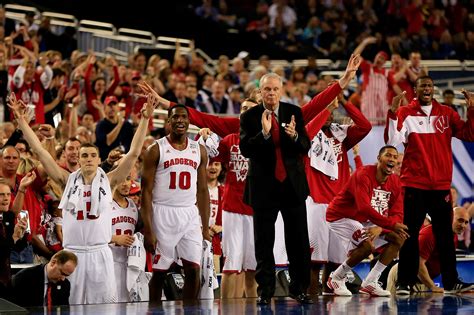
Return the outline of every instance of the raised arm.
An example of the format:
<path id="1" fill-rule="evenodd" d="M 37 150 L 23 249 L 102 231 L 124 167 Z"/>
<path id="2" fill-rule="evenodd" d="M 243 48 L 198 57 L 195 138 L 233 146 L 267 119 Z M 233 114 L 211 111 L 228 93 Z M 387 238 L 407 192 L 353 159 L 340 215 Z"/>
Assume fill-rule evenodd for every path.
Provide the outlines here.
<path id="1" fill-rule="evenodd" d="M 358 108 L 350 102 L 346 102 L 344 106 L 347 112 L 349 117 L 352 119 L 353 123 L 347 130 L 347 137 L 344 139 L 343 144 L 347 150 L 351 149 L 355 145 L 358 143 L 368 135 L 372 128 L 371 124 Z"/>
<path id="2" fill-rule="evenodd" d="M 367 37 L 357 46 L 353 53 L 355 55 L 360 55 L 366 47 L 367 46 L 370 44 L 372 44 L 376 43 L 377 39 L 376 37 Z"/>
<path id="3" fill-rule="evenodd" d="M 362 57 L 354 51 L 354 52 L 351 56 L 346 67 L 345 73 L 343 75 L 338 81 L 339 85 L 343 91 L 348 85 L 355 76 L 358 69 L 362 61 Z"/>
<path id="4" fill-rule="evenodd" d="M 114 76 L 113 80 L 110 84 L 107 90 L 107 95 L 113 95 L 116 89 L 120 82 L 120 77 L 118 68 L 118 64 L 115 58 L 111 58 L 111 64 L 112 62 Z"/>
<path id="5" fill-rule="evenodd" d="M 16 100 L 14 93 L 11 93 L 9 99 L 9 106 L 13 111 L 17 119 L 19 128 L 23 133 L 25 139 L 36 153 L 47 174 L 63 188 L 65 187 L 69 174 L 68 172 L 57 165 L 56 162 L 48 151 L 44 148 L 34 132 L 29 125 L 25 118 L 26 105 L 20 100 Z"/>
<path id="6" fill-rule="evenodd" d="M 403 127 L 401 123 L 399 123 L 399 118 L 397 114 L 403 98 L 407 92 L 405 91 L 393 98 L 391 107 L 387 113 L 386 125 L 384 131 L 384 139 L 386 144 L 396 146 L 402 143 L 405 143 L 407 139 L 406 138 L 404 132 Z"/>
<path id="7" fill-rule="evenodd" d="M 115 127 L 106 135 L 106 142 L 107 146 L 111 146 L 112 143 L 116 140 L 119 135 L 125 121 L 125 117 L 124 119 L 123 114 L 121 111 L 117 113 L 117 123 Z"/>
<path id="8" fill-rule="evenodd" d="M 110 182 L 111 188 L 114 189 L 116 185 L 124 181 L 129 174 L 132 168 L 139 156 L 141 152 L 145 138 L 148 128 L 148 123 L 153 114 L 154 109 L 158 102 L 153 95 L 148 95 L 147 102 L 143 106 L 141 113 L 141 117 L 139 125 L 136 131 L 131 144 L 129 151 L 120 162 L 117 168 L 109 173 L 108 174 Z"/>
<path id="9" fill-rule="evenodd" d="M 73 106 L 70 110 L 69 121 L 69 128 L 68 135 L 69 133 L 69 138 L 73 137 L 76 135 L 76 131 L 79 125 L 78 121 L 78 117 L 77 108 L 79 104 L 80 100 L 80 95 L 79 95 L 75 97 L 74 98 L 72 102 Z"/>
<path id="10" fill-rule="evenodd" d="M 230 134 L 239 132 L 240 124 L 239 118 L 235 117 L 221 117 L 205 113 L 200 112 L 192 108 L 188 107 L 190 123 L 195 125 L 200 128 L 206 127 L 210 129 L 222 138 Z M 139 85 L 142 90 L 147 93 L 153 93 L 159 100 L 163 108 L 168 109 L 176 104 L 162 97 L 150 86 L 145 82 L 140 82 Z"/>
<path id="11" fill-rule="evenodd" d="M 344 89 L 345 89 L 350 82 L 354 77 L 361 63 L 362 59 L 359 55 L 352 54 L 348 62 L 344 75 L 339 79 L 337 84 L 332 84 L 325 89 L 314 97 L 311 101 L 304 105 L 301 108 L 305 124 L 309 123 L 313 118 L 324 110 L 340 93 Z"/>
<path id="12" fill-rule="evenodd" d="M 310 140 L 314 138 L 318 133 L 324 125 L 328 118 L 330 116 L 334 109 L 338 107 L 338 103 L 337 98 L 327 106 L 325 110 L 322 111 L 305 126 L 308 136 Z"/>
<path id="13" fill-rule="evenodd" d="M 453 136 L 461 140 L 473 142 L 474 140 L 474 97 L 473 93 L 467 92 L 466 90 L 462 90 L 466 100 L 467 110 L 467 119 L 468 120 L 464 121 L 460 118 L 458 113 L 454 111 L 451 118 L 451 123 L 453 127 Z"/>
<path id="14" fill-rule="evenodd" d="M 39 58 L 39 62 L 43 70 L 42 74 L 40 76 L 40 80 L 44 88 L 47 89 L 49 86 L 52 80 L 53 76 L 53 72 L 51 68 L 48 64 L 48 59 L 46 56 L 42 56 Z"/>
<path id="15" fill-rule="evenodd" d="M 29 62 L 29 59 L 25 57 L 23 60 L 21 65 L 17 67 L 16 71 L 14 73 L 12 83 L 15 86 L 13 87 L 19 88 L 23 85 L 24 81 L 24 74 L 26 70 L 27 63 Z"/>
<path id="16" fill-rule="evenodd" d="M 36 172 L 32 171 L 25 174 L 25 175 L 20 182 L 11 210 L 16 215 L 18 215 L 21 209 L 23 209 L 24 202 L 26 190 L 34 181 L 36 178 Z"/>

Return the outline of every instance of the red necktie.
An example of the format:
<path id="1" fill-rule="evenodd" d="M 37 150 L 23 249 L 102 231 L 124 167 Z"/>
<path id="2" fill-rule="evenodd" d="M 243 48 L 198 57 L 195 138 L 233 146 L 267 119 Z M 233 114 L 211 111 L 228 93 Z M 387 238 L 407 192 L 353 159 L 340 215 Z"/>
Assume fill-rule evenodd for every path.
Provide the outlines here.
<path id="1" fill-rule="evenodd" d="M 51 294 L 52 284 L 50 283 L 48 283 L 47 294 L 47 306 L 49 310 L 52 306 L 52 298 Z"/>
<path id="2" fill-rule="evenodd" d="M 286 179 L 287 173 L 283 162 L 280 143 L 279 125 L 274 112 L 272 112 L 272 126 L 270 131 L 275 145 L 276 162 L 275 171 L 275 175 L 276 179 L 282 182 Z"/>

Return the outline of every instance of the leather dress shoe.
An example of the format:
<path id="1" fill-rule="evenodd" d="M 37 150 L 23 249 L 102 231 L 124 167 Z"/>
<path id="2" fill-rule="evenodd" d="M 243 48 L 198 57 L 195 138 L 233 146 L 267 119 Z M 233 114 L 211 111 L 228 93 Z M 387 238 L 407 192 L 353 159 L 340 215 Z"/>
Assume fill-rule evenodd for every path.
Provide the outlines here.
<path id="1" fill-rule="evenodd" d="M 259 296 L 257 299 L 257 305 L 270 305 L 271 301 L 271 298 L 263 297 L 264 296 Z"/>
<path id="2" fill-rule="evenodd" d="M 309 295 L 304 293 L 301 293 L 297 295 L 293 294 L 290 293 L 289 296 L 290 297 L 296 300 L 298 303 L 303 304 L 313 304 L 313 302 Z"/>

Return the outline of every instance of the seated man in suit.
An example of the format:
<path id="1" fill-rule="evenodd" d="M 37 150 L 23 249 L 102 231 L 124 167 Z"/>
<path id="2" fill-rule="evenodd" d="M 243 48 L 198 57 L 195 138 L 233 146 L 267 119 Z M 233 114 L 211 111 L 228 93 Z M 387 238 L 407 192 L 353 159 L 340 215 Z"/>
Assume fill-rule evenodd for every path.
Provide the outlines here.
<path id="1" fill-rule="evenodd" d="M 69 305 L 70 283 L 66 278 L 73 273 L 77 265 L 77 258 L 75 254 L 65 250 L 61 250 L 54 255 L 48 264 L 44 265 L 43 264 L 23 269 L 12 277 L 13 301 L 19 305 L 24 306 L 40 306 L 42 305 L 50 307 L 54 305 Z"/>

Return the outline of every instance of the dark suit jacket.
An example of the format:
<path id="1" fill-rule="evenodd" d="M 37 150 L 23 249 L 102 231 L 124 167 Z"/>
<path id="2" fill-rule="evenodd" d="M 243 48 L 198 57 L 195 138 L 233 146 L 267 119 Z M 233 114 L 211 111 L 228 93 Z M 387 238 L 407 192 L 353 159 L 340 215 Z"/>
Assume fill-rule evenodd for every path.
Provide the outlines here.
<path id="1" fill-rule="evenodd" d="M 45 265 L 41 264 L 33 267 L 23 269 L 13 276 L 12 281 L 13 300 L 17 304 L 24 307 L 31 306 L 40 306 L 44 305 L 45 297 L 44 271 Z M 53 305 L 69 305 L 70 283 L 66 278 L 66 280 L 55 283 L 52 288 L 51 293 Z"/>
<path id="2" fill-rule="evenodd" d="M 266 140 L 263 135 L 261 121 L 264 110 L 263 104 L 259 104 L 241 115 L 240 124 L 240 149 L 242 154 L 250 160 L 244 196 L 244 201 L 248 204 L 255 208 L 281 205 L 275 195 L 280 190 L 281 184 L 275 178 L 275 166 L 276 162 L 275 147 L 272 137 Z M 292 188 L 293 192 L 288 192 L 287 198 L 293 198 L 292 202 L 296 205 L 305 201 L 309 193 L 309 190 L 304 169 L 303 155 L 307 153 L 310 148 L 310 141 L 306 133 L 302 116 L 301 109 L 297 106 L 291 104 L 280 102 L 278 110 L 278 115 L 280 134 L 280 140 L 283 160 L 287 173 L 287 180 Z M 283 123 L 290 123 L 292 115 L 295 115 L 296 129 L 298 137 L 296 142 L 288 136 L 281 125 Z"/>

